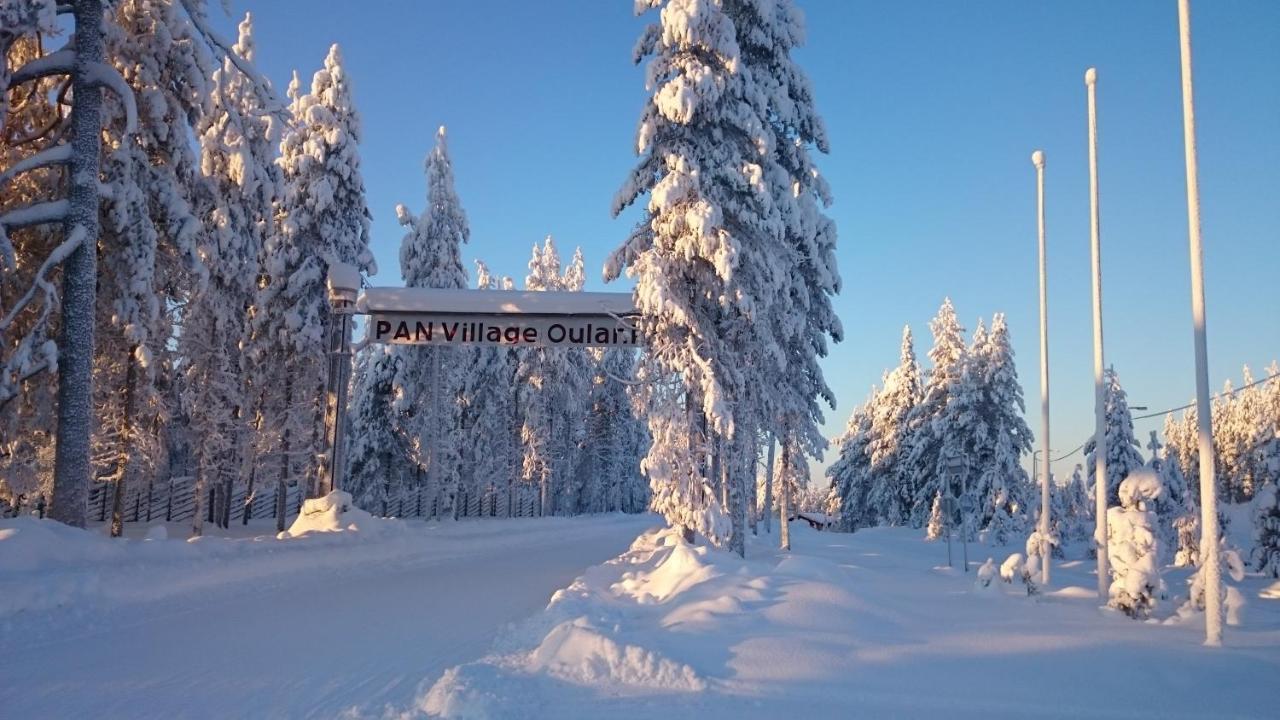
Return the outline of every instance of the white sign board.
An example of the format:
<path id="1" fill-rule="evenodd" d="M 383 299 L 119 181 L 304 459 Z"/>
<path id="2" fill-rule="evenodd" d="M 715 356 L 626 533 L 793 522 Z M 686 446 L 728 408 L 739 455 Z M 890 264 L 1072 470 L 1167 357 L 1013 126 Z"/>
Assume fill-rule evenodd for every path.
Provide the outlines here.
<path id="1" fill-rule="evenodd" d="M 643 345 L 643 336 L 635 324 L 637 316 L 629 293 L 527 292 L 484 290 L 438 290 L 391 288 L 366 289 L 357 303 L 357 312 L 370 314 L 368 340 L 375 343 L 438 345 L 486 344 L 537 347 L 635 347 Z"/>

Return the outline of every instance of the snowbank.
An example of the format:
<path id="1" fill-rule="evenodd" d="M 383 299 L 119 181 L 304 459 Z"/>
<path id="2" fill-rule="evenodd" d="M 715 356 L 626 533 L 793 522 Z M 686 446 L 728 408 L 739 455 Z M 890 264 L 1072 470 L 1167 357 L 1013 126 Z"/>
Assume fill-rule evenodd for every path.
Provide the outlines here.
<path id="1" fill-rule="evenodd" d="M 1274 710 L 1268 688 L 1280 664 L 1280 602 L 1269 605 L 1267 618 L 1253 630 L 1238 629 L 1225 649 L 1204 653 L 1198 624 L 1166 625 L 1137 623 L 1099 611 L 1088 563 L 1064 563 L 1054 569 L 1055 588 L 1031 598 L 1023 587 L 991 582 L 999 572 L 993 560 L 985 562 L 982 583 L 963 573 L 934 573 L 938 551 L 910 530 L 880 529 L 849 534 L 819 533 L 794 524 L 792 554 L 776 552 L 766 535 L 749 545 L 747 561 L 726 552 L 685 544 L 673 530 L 642 534 L 625 554 L 586 573 L 553 596 L 545 611 L 507 630 L 487 657 L 453 668 L 432 682 L 407 713 L 449 718 L 609 717 L 616 718 L 777 718 L 803 708 L 805 714 L 830 717 L 864 716 L 983 718 L 1025 715 L 1033 707 L 1038 717 L 1265 717 Z M 1230 681 L 1231 694 L 1210 693 L 1192 677 L 1214 686 Z"/>
<path id="2" fill-rule="evenodd" d="M 289 537 L 300 537 L 313 532 L 366 531 L 380 529 L 394 524 L 378 518 L 355 506 L 349 493 L 338 490 L 321 497 L 305 500 L 298 516 L 287 531 Z"/>

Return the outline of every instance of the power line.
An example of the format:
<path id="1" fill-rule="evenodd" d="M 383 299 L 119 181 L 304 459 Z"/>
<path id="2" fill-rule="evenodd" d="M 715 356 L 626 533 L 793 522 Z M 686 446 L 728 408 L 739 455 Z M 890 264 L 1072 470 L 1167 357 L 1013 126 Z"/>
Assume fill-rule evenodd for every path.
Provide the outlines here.
<path id="1" fill-rule="evenodd" d="M 1217 398 L 1230 396 L 1249 388 L 1274 380 L 1280 381 L 1280 375 L 1272 375 L 1234 389 L 1228 392 L 1222 392 L 1213 397 Z M 1196 403 L 1192 402 L 1182 406 L 1138 416 L 1131 417 L 1132 420 L 1138 420 L 1161 416 L 1174 412 L 1194 407 Z M 1051 458 L 1051 462 L 1058 462 L 1070 457 L 1083 449 L 1085 442 L 1074 449 L 1056 458 Z"/>
<path id="2" fill-rule="evenodd" d="M 1273 380 L 1280 380 L 1280 375 L 1272 375 L 1234 389 L 1228 392 L 1223 392 L 1214 396 L 1215 399 L 1221 397 L 1233 395 L 1248 388 Z M 1192 407 L 1197 403 L 1193 402 L 1185 405 L 1166 410 L 1133 417 L 1133 420 L 1145 419 L 1163 415 L 1180 410 L 1184 410 Z"/>

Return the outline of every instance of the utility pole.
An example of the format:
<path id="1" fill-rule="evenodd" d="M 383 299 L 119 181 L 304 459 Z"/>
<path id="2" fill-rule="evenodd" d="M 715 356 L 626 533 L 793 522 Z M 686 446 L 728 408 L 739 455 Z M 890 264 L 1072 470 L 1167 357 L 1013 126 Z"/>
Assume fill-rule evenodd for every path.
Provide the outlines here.
<path id="1" fill-rule="evenodd" d="M 1037 150 L 1032 153 L 1032 160 L 1037 176 L 1037 214 L 1039 261 L 1040 356 L 1041 404 L 1042 423 L 1041 427 L 1042 457 L 1040 472 L 1041 494 L 1041 521 L 1040 525 L 1041 547 L 1041 583 L 1047 585 L 1050 580 L 1050 569 L 1051 545 L 1049 539 L 1050 490 L 1049 451 L 1050 437 L 1047 296 L 1046 244 L 1044 201 L 1044 174 L 1045 160 L 1043 151 Z"/>
<path id="2" fill-rule="evenodd" d="M 1106 402 L 1104 380 L 1104 365 L 1099 205 L 1098 194 L 1096 112 L 1096 69 L 1090 67 L 1084 76 L 1087 89 L 1090 174 L 1090 221 L 1093 323 L 1093 348 L 1095 391 L 1095 528 L 1094 539 L 1097 562 L 1097 583 L 1099 600 L 1105 604 L 1109 599 L 1109 564 L 1107 545 L 1108 484 L 1106 470 L 1107 445 L 1106 440 Z"/>
<path id="3" fill-rule="evenodd" d="M 1198 439 L 1201 505 L 1201 563 L 1205 592 L 1206 646 L 1221 646 L 1222 640 L 1221 577 L 1219 553 L 1219 532 L 1216 505 L 1216 484 L 1212 442 L 1212 413 L 1208 380 L 1206 326 L 1198 173 L 1192 68 L 1189 0 L 1178 0 L 1184 135 L 1192 306 L 1196 371 Z"/>

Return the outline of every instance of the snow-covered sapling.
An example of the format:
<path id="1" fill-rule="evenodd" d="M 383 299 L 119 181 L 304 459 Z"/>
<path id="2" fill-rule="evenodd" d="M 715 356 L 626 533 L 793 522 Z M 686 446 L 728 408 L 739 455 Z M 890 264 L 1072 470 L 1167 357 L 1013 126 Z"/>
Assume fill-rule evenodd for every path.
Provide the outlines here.
<path id="1" fill-rule="evenodd" d="M 1000 568 L 1001 579 L 1006 583 L 1012 584 L 1015 580 L 1023 584 L 1027 595 L 1038 595 L 1039 589 L 1034 580 L 1035 575 L 1040 571 L 1039 556 L 1030 556 L 1026 558 L 1020 553 L 1013 553 L 1002 564 Z"/>
<path id="2" fill-rule="evenodd" d="M 1109 605 L 1124 612 L 1131 617 L 1140 619 L 1149 617 L 1163 588 L 1158 566 L 1159 548 L 1154 502 L 1164 491 L 1159 478 L 1155 473 L 1143 468 L 1135 471 L 1121 482 L 1118 493 L 1121 506 L 1110 508 L 1107 513 L 1108 549 L 1112 579 L 1109 592 Z"/>

